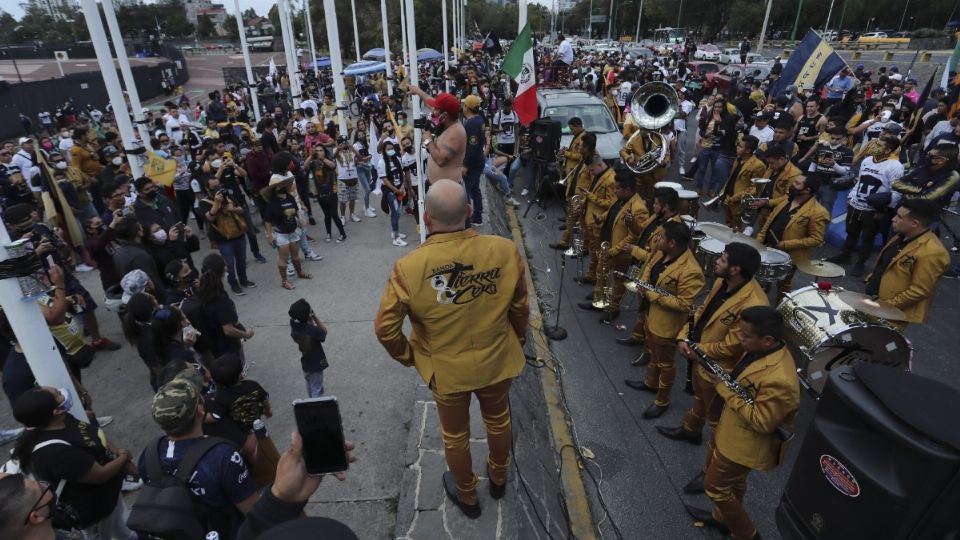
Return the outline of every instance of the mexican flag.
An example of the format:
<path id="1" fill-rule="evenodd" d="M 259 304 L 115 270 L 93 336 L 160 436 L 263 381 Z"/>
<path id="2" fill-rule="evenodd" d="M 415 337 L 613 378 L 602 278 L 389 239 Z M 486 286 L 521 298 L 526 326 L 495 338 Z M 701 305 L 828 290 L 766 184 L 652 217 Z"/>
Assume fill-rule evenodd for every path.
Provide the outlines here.
<path id="1" fill-rule="evenodd" d="M 538 117 L 536 91 L 536 75 L 532 45 L 530 25 L 528 21 L 519 34 L 506 56 L 502 66 L 503 71 L 513 78 L 518 84 L 517 94 L 514 99 L 514 108 L 522 125 L 527 126 Z"/>

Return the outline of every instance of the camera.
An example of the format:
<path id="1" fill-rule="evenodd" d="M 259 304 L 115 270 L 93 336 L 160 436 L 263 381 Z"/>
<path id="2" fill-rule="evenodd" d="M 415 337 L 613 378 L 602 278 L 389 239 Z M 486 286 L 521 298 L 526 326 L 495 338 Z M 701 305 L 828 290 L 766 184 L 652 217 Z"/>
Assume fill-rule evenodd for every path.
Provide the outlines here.
<path id="1" fill-rule="evenodd" d="M 425 130 L 431 132 L 433 131 L 434 126 L 427 116 L 424 115 L 419 118 L 414 119 L 413 124 L 413 128 L 418 129 Z"/>

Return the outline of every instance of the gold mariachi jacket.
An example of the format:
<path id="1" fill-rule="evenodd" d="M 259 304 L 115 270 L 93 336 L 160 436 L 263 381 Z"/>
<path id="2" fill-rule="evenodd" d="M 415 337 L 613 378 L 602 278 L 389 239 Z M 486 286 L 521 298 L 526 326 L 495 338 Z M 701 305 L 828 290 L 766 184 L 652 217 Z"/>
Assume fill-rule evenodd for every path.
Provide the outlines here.
<path id="1" fill-rule="evenodd" d="M 813 248 L 820 246 L 824 243 L 825 234 L 830 218 L 830 214 L 815 198 L 811 198 L 798 208 L 794 215 L 790 217 L 786 227 L 780 240 L 784 243 L 783 251 L 788 252 L 794 262 L 809 260 Z M 769 228 L 779 214 L 789 209 L 790 201 L 786 200 L 778 205 L 771 211 L 757 236 L 757 241 L 763 245 Z"/>
<path id="2" fill-rule="evenodd" d="M 584 216 L 584 222 L 587 229 L 594 234 L 599 234 L 602 226 L 595 223 L 594 216 L 603 216 L 616 200 L 615 185 L 615 172 L 609 167 L 596 178 L 590 175 L 589 183 L 584 187 L 586 202 Z"/>
<path id="3" fill-rule="evenodd" d="M 768 296 L 761 285 L 754 279 L 751 279 L 719 306 L 707 322 L 700 336 L 699 346 L 711 358 L 717 361 L 729 373 L 743 354 L 739 336 L 740 318 L 741 312 L 749 307 L 769 305 Z M 708 295 L 697 309 L 693 325 L 698 323 L 706 307 L 719 292 L 724 282 L 722 279 L 716 279 Z M 686 339 L 689 331 L 689 325 L 684 325 L 677 339 Z M 705 381 L 710 379 L 698 363 L 698 371 Z"/>
<path id="4" fill-rule="evenodd" d="M 763 177 L 766 167 L 762 160 L 752 154 L 743 164 L 736 178 L 732 178 L 732 173 L 736 168 L 737 161 L 735 160 L 731 169 L 731 174 L 727 179 L 719 193 L 726 193 L 728 184 L 732 181 L 734 182 L 733 193 L 726 199 L 725 204 L 730 205 L 739 204 L 743 196 L 754 185 L 749 181 L 754 178 Z"/>
<path id="5" fill-rule="evenodd" d="M 625 219 L 626 211 L 629 207 L 634 217 L 634 222 L 642 221 L 646 221 L 649 216 L 648 211 L 644 202 L 636 192 L 624 204 L 615 218 L 612 228 L 610 241 L 611 245 L 610 252 L 610 256 L 615 256 L 626 251 L 626 244 L 630 243 L 630 239 L 632 234 L 628 225 Z M 604 221 L 608 214 L 604 214 Z"/>
<path id="6" fill-rule="evenodd" d="M 442 395 L 479 389 L 519 375 L 525 363 L 521 342 L 527 332 L 529 309 L 524 263 L 515 245 L 507 239 L 490 235 L 479 235 L 473 228 L 461 231 L 432 234 L 425 243 L 410 252 L 395 263 L 383 293 L 374 325 L 378 339 L 391 356 L 405 366 L 414 365 L 424 381 Z M 402 333 L 404 320 L 409 315 L 412 330 L 409 339 Z"/>
<path id="7" fill-rule="evenodd" d="M 767 167 L 763 174 L 763 178 L 770 178 L 773 182 L 773 186 L 768 205 L 771 209 L 779 204 L 787 199 L 787 193 L 790 185 L 793 179 L 799 176 L 803 176 L 803 172 L 791 162 L 788 161 L 778 176 L 771 168 Z M 756 186 L 752 186 L 751 195 L 756 195 Z"/>
<path id="8" fill-rule="evenodd" d="M 659 238 L 662 233 L 662 224 L 658 225 L 651 233 L 643 245 L 637 245 L 639 239 L 647 225 L 658 217 L 651 214 L 647 220 L 642 222 L 635 220 L 634 225 L 630 230 L 631 234 L 625 241 L 636 246 L 631 249 L 631 256 L 641 263 L 645 263 L 650 258 L 651 254 L 656 252 Z M 671 221 L 683 222 L 680 214 L 676 214 L 665 221 L 664 223 Z"/>
<path id="9" fill-rule="evenodd" d="M 754 396 L 754 403 L 750 406 L 720 381 L 716 385 L 717 395 L 726 402 L 715 433 L 716 448 L 725 457 L 743 466 L 762 471 L 772 469 L 782 462 L 786 443 L 779 438 L 776 432 L 778 425 L 792 431 L 800 402 L 800 388 L 794 360 L 785 345 L 752 363 L 735 380 Z"/>
<path id="10" fill-rule="evenodd" d="M 565 158 L 564 173 L 567 174 L 582 160 L 583 156 L 582 138 L 586 132 L 584 129 L 571 140 L 569 147 L 563 152 Z"/>
<path id="11" fill-rule="evenodd" d="M 629 157 L 634 156 L 639 159 L 647 150 L 642 134 L 635 137 L 631 136 L 620 150 L 619 154 L 625 165 Z M 637 175 L 638 179 L 638 186 L 643 182 L 659 181 L 666 177 L 671 157 L 668 150 L 665 159 L 665 164 L 662 166 L 658 166 L 646 173 Z M 638 127 L 639 132 L 650 131 Z"/>
<path id="12" fill-rule="evenodd" d="M 650 292 L 645 293 L 649 306 L 646 318 L 646 323 L 653 334 L 664 339 L 675 339 L 686 321 L 696 296 L 704 286 L 705 280 L 702 269 L 691 251 L 687 249 L 674 261 L 665 267 L 655 285 L 677 296 L 671 297 Z M 652 270 L 656 263 L 665 257 L 663 251 L 658 250 L 644 266 L 641 276 L 641 280 L 649 283 Z"/>
<path id="13" fill-rule="evenodd" d="M 576 171 L 567 179 L 565 197 L 568 201 L 573 195 L 576 195 L 581 187 L 586 190 L 588 190 L 593 176 L 590 174 L 589 167 L 581 162 L 574 166 L 580 169 Z"/>
<path id="14" fill-rule="evenodd" d="M 925 322 L 937 282 L 945 272 L 950 263 L 950 255 L 933 232 L 929 230 L 910 241 L 892 260 L 881 278 L 878 296 L 880 300 L 902 310 L 906 315 L 906 321 L 917 323 Z M 883 252 L 894 247 L 901 237 L 896 234 L 882 249 L 879 258 L 883 258 Z M 871 274 L 864 280 L 869 282 Z"/>

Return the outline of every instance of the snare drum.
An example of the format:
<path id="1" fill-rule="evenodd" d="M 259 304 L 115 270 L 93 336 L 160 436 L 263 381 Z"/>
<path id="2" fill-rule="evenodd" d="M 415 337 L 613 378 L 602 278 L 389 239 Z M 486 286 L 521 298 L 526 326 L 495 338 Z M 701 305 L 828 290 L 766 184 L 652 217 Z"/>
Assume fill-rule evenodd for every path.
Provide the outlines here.
<path id="1" fill-rule="evenodd" d="M 719 240 L 709 237 L 705 237 L 699 244 L 695 252 L 695 257 L 701 266 L 703 270 L 705 277 L 714 277 L 715 262 L 721 258 L 725 248 L 725 244 Z"/>
<path id="2" fill-rule="evenodd" d="M 696 191 L 690 190 L 682 189 L 678 191 L 680 203 L 680 213 L 690 215 L 695 219 L 697 218 L 700 205 L 699 202 L 699 195 Z"/>
<path id="3" fill-rule="evenodd" d="M 763 284 L 774 284 L 789 277 L 793 271 L 794 267 L 790 255 L 783 251 L 771 248 L 767 248 L 760 252 L 761 258 L 761 266 L 755 276 L 758 281 Z"/>
<path id="4" fill-rule="evenodd" d="M 910 371 L 913 350 L 911 342 L 893 328 L 854 309 L 840 299 L 836 291 L 822 291 L 813 285 L 789 292 L 777 308 L 784 318 L 784 339 L 795 360 L 802 384 L 818 395 L 822 392 L 832 368 L 859 362 L 873 363 Z"/>

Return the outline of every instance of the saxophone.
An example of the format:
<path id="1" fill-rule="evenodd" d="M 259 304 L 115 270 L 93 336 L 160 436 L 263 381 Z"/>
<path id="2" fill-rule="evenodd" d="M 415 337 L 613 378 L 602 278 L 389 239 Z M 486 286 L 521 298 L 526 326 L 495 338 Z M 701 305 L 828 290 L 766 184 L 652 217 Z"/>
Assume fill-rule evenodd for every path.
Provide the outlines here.
<path id="1" fill-rule="evenodd" d="M 752 406 L 754 402 L 754 398 L 747 389 L 742 386 L 728 374 L 720 364 L 708 356 L 700 347 L 698 343 L 692 341 L 686 340 L 687 345 L 697 354 L 700 364 L 709 372 L 715 376 L 730 390 L 746 403 Z M 777 426 L 775 431 L 777 436 L 784 442 L 791 440 L 796 435 L 782 426 Z"/>
<path id="2" fill-rule="evenodd" d="M 600 244 L 598 258 L 597 280 L 594 292 L 594 297 L 593 306 L 598 309 L 605 311 L 611 310 L 612 304 L 613 287 L 609 273 L 609 265 L 607 251 L 610 246 L 609 242 L 605 241 Z"/>
<path id="3" fill-rule="evenodd" d="M 585 206 L 585 197 L 582 195 L 574 195 L 569 199 L 567 210 L 568 224 L 571 228 L 571 241 L 570 245 L 564 253 L 565 256 L 580 259 L 586 254 L 586 247 L 582 229 L 582 217 Z"/>

